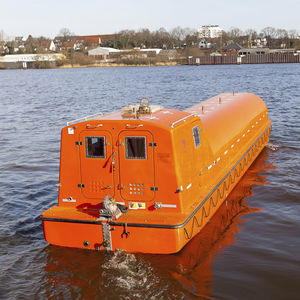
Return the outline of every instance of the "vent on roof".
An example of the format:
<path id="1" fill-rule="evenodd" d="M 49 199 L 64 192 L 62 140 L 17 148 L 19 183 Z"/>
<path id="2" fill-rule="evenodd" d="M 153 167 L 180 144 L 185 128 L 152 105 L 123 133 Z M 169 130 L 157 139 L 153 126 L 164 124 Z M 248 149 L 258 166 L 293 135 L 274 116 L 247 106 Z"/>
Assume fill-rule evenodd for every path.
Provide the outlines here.
<path id="1" fill-rule="evenodd" d="M 125 112 L 121 115 L 125 118 L 136 118 L 138 119 L 140 115 L 147 114 L 151 114 L 155 112 L 159 111 L 163 109 L 163 107 L 159 105 L 150 105 L 150 102 L 148 98 L 142 98 L 139 104 L 130 104 L 126 107 L 123 107 L 121 110 Z"/>

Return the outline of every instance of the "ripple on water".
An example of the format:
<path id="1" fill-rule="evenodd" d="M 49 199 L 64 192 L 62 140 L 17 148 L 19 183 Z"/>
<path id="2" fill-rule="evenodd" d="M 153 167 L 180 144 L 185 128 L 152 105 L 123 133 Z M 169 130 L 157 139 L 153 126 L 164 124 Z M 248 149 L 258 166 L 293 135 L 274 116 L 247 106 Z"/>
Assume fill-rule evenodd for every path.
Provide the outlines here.
<path id="1" fill-rule="evenodd" d="M 101 266 L 102 272 L 102 278 L 104 287 L 107 289 L 106 294 L 109 300 L 110 297 L 114 298 L 116 295 L 115 291 L 119 291 L 120 299 L 139 299 L 143 298 L 148 299 L 172 299 L 183 297 L 184 293 L 172 294 L 169 283 L 164 281 L 156 272 L 149 262 L 144 260 L 140 257 L 138 257 L 134 254 L 130 254 L 123 251 L 119 251 L 106 256 L 103 265 Z"/>
<path id="2" fill-rule="evenodd" d="M 0 299 L 193 299 L 197 297 L 224 299 L 297 299 L 300 292 L 299 234 L 300 220 L 300 188 L 299 183 L 300 149 L 299 131 L 300 99 L 300 64 L 272 64 L 264 65 L 137 68 L 103 68 L 59 70 L 21 70 L 1 71 L 0 90 L 1 107 L 0 114 L 0 169 L 1 173 L 0 206 Z M 98 112 L 110 112 L 144 97 L 150 98 L 151 103 L 179 109 L 185 109 L 220 92 L 244 91 L 252 92 L 262 97 L 266 102 L 272 122 L 271 141 L 256 162 L 261 168 L 251 168 L 245 177 L 251 188 L 244 182 L 240 187 L 239 200 L 246 215 L 236 227 L 234 216 L 222 233 L 215 237 L 212 227 L 208 227 L 209 236 L 198 236 L 183 252 L 176 255 L 154 256 L 120 252 L 104 253 L 48 246 L 44 239 L 39 214 L 56 203 L 59 166 L 60 130 L 68 121 Z M 246 198 L 248 203 L 261 209 L 252 211 L 242 200 Z"/>

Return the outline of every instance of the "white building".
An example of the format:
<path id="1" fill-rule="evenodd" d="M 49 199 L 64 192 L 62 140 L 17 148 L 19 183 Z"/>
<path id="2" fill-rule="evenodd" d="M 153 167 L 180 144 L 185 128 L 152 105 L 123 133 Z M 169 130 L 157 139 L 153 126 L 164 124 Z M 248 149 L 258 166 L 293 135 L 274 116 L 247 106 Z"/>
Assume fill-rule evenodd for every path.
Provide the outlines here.
<path id="1" fill-rule="evenodd" d="M 105 60 L 103 61 L 110 59 L 110 53 L 120 52 L 120 50 L 119 49 L 104 47 L 98 47 L 94 49 L 88 51 L 88 55 L 94 57 L 95 60 Z"/>
<path id="2" fill-rule="evenodd" d="M 202 38 L 199 43 L 199 48 L 206 49 L 212 48 L 215 44 L 209 42 L 208 43 L 206 39 Z"/>
<path id="3" fill-rule="evenodd" d="M 26 62 L 45 61 L 56 61 L 61 59 L 65 59 L 65 56 L 62 54 L 57 53 L 55 54 L 19 54 L 7 55 L 0 57 L 0 62 Z"/>
<path id="4" fill-rule="evenodd" d="M 45 49 L 43 50 L 50 51 L 55 51 L 56 49 L 56 47 L 53 41 L 54 40 L 43 40 L 45 41 L 41 41 L 41 46 Z"/>
<path id="5" fill-rule="evenodd" d="M 219 38 L 221 36 L 222 30 L 219 26 L 220 25 L 203 25 L 199 30 L 199 37 L 202 38 Z"/>
<path id="6" fill-rule="evenodd" d="M 1 56 L 0 59 L 0 63 L 4 64 L 4 66 L 13 67 L 18 67 L 22 66 L 23 68 L 27 68 L 29 63 L 30 64 L 34 62 L 54 62 L 65 59 L 66 58 L 64 55 L 59 53 L 54 53 L 56 54 L 17 54 Z"/>
<path id="7" fill-rule="evenodd" d="M 145 52 L 155 52 L 157 56 L 161 51 L 163 49 L 157 48 L 150 48 L 148 49 L 139 49 L 140 51 Z"/>

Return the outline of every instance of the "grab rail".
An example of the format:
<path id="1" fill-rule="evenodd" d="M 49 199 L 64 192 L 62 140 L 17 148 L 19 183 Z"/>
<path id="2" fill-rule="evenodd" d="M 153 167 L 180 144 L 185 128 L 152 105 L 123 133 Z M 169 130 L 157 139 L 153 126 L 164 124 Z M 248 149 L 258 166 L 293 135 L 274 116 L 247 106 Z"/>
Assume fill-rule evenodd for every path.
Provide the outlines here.
<path id="1" fill-rule="evenodd" d="M 104 114 L 101 112 L 96 114 L 86 116 L 82 118 L 77 119 L 67 122 L 67 126 L 71 125 L 72 124 L 77 123 L 81 121 L 86 121 L 92 119 L 94 117 L 99 116 Z"/>
<path id="2" fill-rule="evenodd" d="M 188 118 L 193 116 L 197 116 L 194 114 L 195 113 L 191 114 L 174 122 L 169 126 L 172 128 L 173 128 L 175 124 L 180 123 L 178 122 L 184 121 Z"/>
<path id="3" fill-rule="evenodd" d="M 134 125 L 126 124 L 126 128 L 130 128 L 134 129 L 135 128 L 141 127 L 144 125 L 142 124 Z"/>
<path id="4" fill-rule="evenodd" d="M 104 124 L 92 125 L 88 124 L 87 123 L 86 128 L 91 129 L 99 127 L 102 127 L 103 125 Z"/>

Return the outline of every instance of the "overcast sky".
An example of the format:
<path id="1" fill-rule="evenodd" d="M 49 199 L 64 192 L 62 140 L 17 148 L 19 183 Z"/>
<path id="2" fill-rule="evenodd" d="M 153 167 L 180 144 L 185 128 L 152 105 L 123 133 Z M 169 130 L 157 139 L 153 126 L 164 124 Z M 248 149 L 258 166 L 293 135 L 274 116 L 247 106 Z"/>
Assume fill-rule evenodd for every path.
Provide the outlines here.
<path id="1" fill-rule="evenodd" d="M 198 28 L 202 25 L 209 24 L 218 24 L 223 30 L 228 30 L 232 27 L 237 27 L 243 30 L 252 28 L 258 31 L 268 26 L 289 30 L 294 29 L 300 32 L 300 0 L 221 0 L 204 1 L 200 0 L 108 0 L 103 1 L 91 0 L 0 0 L 0 29 L 10 36 L 22 36 L 26 37 L 30 34 L 36 37 L 40 36 L 53 37 L 58 34 L 61 28 L 66 28 L 78 35 L 101 34 L 115 33 L 124 29 L 136 29 L 147 28 L 151 30 L 156 30 L 162 27 L 169 30 L 177 26 L 184 27 Z"/>

